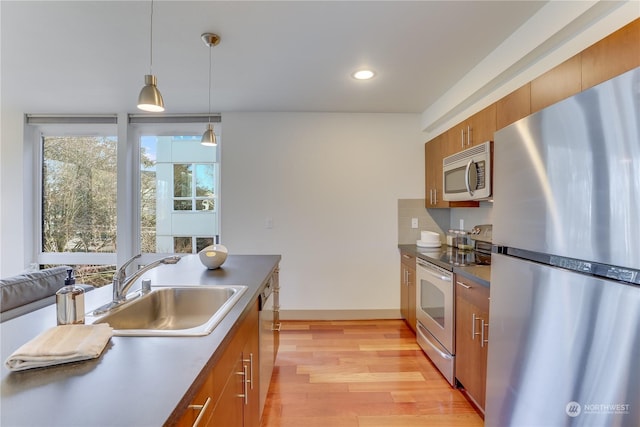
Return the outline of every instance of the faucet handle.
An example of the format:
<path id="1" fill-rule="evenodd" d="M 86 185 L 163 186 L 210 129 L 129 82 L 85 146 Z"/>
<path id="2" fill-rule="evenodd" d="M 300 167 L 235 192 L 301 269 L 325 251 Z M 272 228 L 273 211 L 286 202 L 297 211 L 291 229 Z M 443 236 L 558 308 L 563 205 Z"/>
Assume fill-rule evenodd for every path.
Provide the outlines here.
<path id="1" fill-rule="evenodd" d="M 113 277 L 116 278 L 120 280 L 120 281 L 124 281 L 126 277 L 126 268 L 135 260 L 141 257 L 141 254 L 137 254 L 124 263 L 116 272 Z"/>

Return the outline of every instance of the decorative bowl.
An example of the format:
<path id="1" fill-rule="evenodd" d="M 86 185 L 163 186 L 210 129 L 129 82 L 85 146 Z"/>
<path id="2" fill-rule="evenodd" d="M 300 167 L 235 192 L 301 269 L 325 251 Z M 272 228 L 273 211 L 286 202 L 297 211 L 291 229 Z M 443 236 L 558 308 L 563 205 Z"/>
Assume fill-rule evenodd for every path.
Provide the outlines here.
<path id="1" fill-rule="evenodd" d="M 219 244 L 215 244 L 206 247 L 199 252 L 199 256 L 201 263 L 209 269 L 216 269 L 220 267 L 225 261 L 227 257 L 228 253 L 227 248 L 223 245 Z"/>

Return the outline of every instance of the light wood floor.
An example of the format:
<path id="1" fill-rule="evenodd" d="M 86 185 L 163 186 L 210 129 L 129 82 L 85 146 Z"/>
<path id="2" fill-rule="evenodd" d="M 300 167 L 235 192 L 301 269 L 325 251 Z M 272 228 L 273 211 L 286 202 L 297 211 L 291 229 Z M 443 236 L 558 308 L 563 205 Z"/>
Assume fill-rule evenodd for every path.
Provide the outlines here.
<path id="1" fill-rule="evenodd" d="M 452 389 L 418 347 L 413 334 L 402 320 L 380 320 L 376 321 L 342 321 L 284 322 L 280 335 L 280 347 L 262 419 L 262 427 L 409 427 L 418 426 L 467 427 L 484 425 L 481 418 L 458 390 Z"/>

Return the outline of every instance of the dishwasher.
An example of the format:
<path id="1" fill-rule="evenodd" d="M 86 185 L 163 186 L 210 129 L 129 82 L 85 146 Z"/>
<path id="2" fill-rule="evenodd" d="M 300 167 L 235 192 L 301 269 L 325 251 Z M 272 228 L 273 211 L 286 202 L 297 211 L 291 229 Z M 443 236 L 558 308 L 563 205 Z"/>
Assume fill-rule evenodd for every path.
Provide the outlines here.
<path id="1" fill-rule="evenodd" d="M 271 380 L 272 375 L 279 344 L 279 333 L 280 329 L 279 312 L 279 271 L 277 268 L 268 281 L 260 295 L 259 300 L 259 318 L 260 326 L 259 333 L 260 387 L 259 402 L 261 414 L 264 407 Z"/>

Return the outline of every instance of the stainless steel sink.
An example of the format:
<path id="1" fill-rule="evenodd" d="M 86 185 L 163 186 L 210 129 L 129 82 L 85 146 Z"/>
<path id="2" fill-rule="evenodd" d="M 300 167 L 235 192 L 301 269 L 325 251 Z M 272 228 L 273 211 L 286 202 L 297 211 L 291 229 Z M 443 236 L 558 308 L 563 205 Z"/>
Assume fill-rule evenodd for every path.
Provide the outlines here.
<path id="1" fill-rule="evenodd" d="M 197 336 L 208 335 L 224 317 L 246 290 L 246 286 L 178 286 L 174 287 L 158 287 L 134 300 L 112 310 L 105 315 L 97 318 L 93 323 L 108 323 L 114 330 L 114 335 L 127 336 Z"/>

